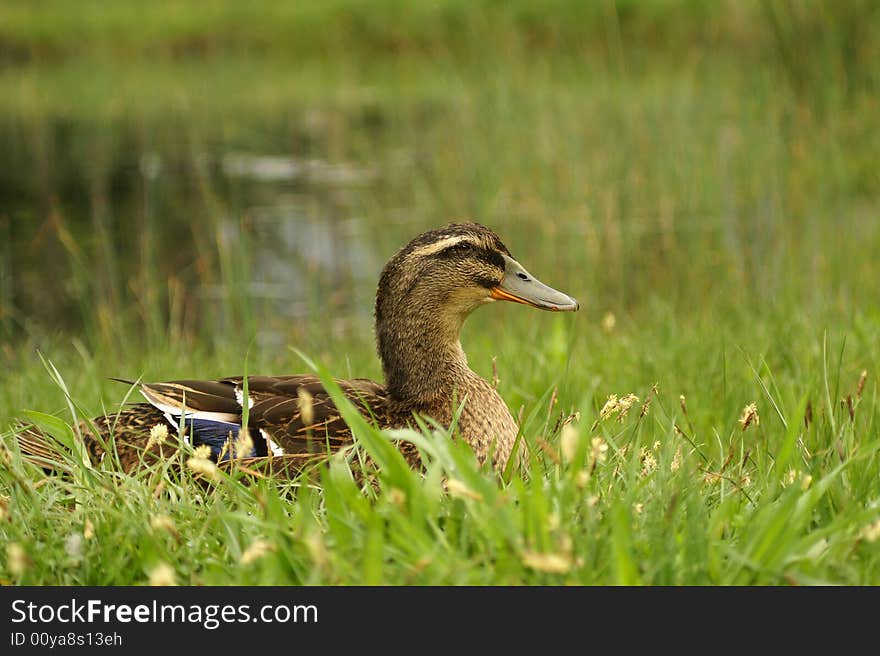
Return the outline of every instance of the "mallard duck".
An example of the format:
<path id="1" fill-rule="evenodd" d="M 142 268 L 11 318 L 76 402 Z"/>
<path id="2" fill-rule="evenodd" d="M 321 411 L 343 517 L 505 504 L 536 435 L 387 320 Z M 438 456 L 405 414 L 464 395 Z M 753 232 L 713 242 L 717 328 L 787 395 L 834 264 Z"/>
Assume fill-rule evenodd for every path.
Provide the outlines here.
<path id="1" fill-rule="evenodd" d="M 381 428 L 409 427 L 417 414 L 449 426 L 460 403 L 457 433 L 468 443 L 481 463 L 490 458 L 499 471 L 506 466 L 516 443 L 517 426 L 504 400 L 488 382 L 470 369 L 458 337 L 464 321 L 477 306 L 498 301 L 510 301 L 549 311 L 576 311 L 579 306 L 573 298 L 540 282 L 519 263 L 493 231 L 477 223 L 456 223 L 418 235 L 391 258 L 380 275 L 375 302 L 375 333 L 385 384 L 366 379 L 336 380 L 344 393 L 364 416 Z M 242 376 L 210 380 L 183 380 L 138 384 L 147 402 L 124 406 L 118 413 L 96 418 L 79 426 L 87 451 L 95 463 L 105 457 L 105 445 L 112 444 L 123 468 L 129 471 L 150 456 L 160 455 L 163 441 L 156 437 L 184 426 L 184 439 L 194 447 L 206 445 L 217 462 L 235 457 L 289 463 L 322 457 L 353 442 L 351 433 L 319 379 L 312 374 L 279 376 L 248 376 L 246 390 Z M 33 427 L 18 433 L 23 452 L 45 463 L 50 457 L 47 440 Z M 414 446 L 399 444 L 410 464 L 416 464 L 419 456 Z M 241 435 L 243 405 L 248 404 L 248 435 Z"/>

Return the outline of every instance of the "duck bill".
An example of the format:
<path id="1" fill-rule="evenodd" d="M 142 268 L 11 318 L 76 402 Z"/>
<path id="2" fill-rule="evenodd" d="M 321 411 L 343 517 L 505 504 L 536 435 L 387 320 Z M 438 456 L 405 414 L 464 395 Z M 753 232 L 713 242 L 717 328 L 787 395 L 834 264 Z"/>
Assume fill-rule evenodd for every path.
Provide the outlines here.
<path id="1" fill-rule="evenodd" d="M 571 297 L 546 285 L 530 274 L 515 260 L 509 256 L 503 255 L 505 263 L 505 273 L 501 282 L 496 286 L 490 289 L 490 297 L 496 300 L 502 300 L 515 302 L 550 311 L 575 311 L 579 309 L 579 303 Z"/>

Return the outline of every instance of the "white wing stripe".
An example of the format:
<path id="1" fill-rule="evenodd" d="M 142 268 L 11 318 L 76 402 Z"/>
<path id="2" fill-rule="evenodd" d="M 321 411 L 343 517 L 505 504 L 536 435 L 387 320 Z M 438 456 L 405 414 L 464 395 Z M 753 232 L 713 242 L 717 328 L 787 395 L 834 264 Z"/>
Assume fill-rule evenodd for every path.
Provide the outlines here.
<path id="1" fill-rule="evenodd" d="M 272 440 L 268 432 L 263 429 L 259 429 L 262 436 L 266 441 L 268 447 L 271 451 L 274 456 L 284 456 L 284 451 L 282 447 L 281 447 Z"/>
<path id="2" fill-rule="evenodd" d="M 235 394 L 236 400 L 239 406 L 243 407 L 243 390 L 238 384 L 235 388 Z M 254 404 L 254 399 L 248 395 L 248 408 L 252 408 Z"/>

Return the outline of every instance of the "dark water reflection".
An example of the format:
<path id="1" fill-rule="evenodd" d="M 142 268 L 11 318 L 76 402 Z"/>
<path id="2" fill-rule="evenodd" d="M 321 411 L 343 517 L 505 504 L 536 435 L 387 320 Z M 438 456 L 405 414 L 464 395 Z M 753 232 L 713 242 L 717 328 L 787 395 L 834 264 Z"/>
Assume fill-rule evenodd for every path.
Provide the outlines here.
<path id="1" fill-rule="evenodd" d="M 48 328 L 74 332 L 109 323 L 120 329 L 133 322 L 161 332 L 168 321 L 185 330 L 232 329 L 258 336 L 261 345 L 281 344 L 319 308 L 331 316 L 322 329 L 338 332 L 369 324 L 372 294 L 382 257 L 372 252 L 373 237 L 355 211 L 357 195 L 375 185 L 380 175 L 377 167 L 321 157 L 305 140 L 279 134 L 252 140 L 258 148 L 277 138 L 279 143 L 306 142 L 295 154 L 243 149 L 236 140 L 194 144 L 189 129 L 153 132 L 134 124 L 91 126 L 60 121 L 33 126 L 2 125 L 3 142 L 9 145 L 0 173 L 0 333 L 7 342 L 35 329 Z"/>
<path id="2" fill-rule="evenodd" d="M 791 133 L 746 112 L 734 124 L 717 98 L 679 107 L 679 99 L 621 92 L 598 104 L 591 95 L 523 95 L 513 104 L 505 93 L 474 94 L 455 101 L 439 100 L 427 104 L 287 109 L 266 117 L 252 111 L 222 118 L 169 113 L 151 118 L 123 114 L 104 122 L 58 116 L 0 118 L 0 346 L 10 349 L 26 335 L 48 331 L 91 336 L 102 345 L 113 339 L 194 337 L 206 345 L 216 336 L 273 345 L 304 343 L 316 349 L 350 335 L 362 341 L 371 333 L 373 296 L 380 267 L 396 248 L 423 229 L 461 218 L 476 218 L 497 229 L 510 249 L 537 275 L 580 299 L 588 317 L 606 311 L 726 316 L 755 311 L 755 299 L 785 297 L 800 309 L 847 308 L 854 298 L 873 298 L 878 284 L 872 268 L 880 241 L 874 192 L 863 194 L 852 183 L 873 173 L 869 138 L 843 141 L 857 166 L 825 167 L 839 147 L 821 151 L 809 123 Z"/>

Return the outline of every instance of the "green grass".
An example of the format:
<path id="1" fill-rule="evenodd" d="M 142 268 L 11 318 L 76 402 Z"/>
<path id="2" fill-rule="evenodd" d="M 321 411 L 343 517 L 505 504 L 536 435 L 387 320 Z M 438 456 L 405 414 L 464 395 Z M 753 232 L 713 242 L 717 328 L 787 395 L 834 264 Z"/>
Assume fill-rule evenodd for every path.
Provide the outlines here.
<path id="1" fill-rule="evenodd" d="M 83 4 L 6 2 L 0 14 L 0 137 L 7 151 L 0 169 L 0 524 L 0 581 L 18 584 L 144 584 L 163 562 L 181 584 L 612 584 L 876 584 L 880 579 L 880 405 L 879 122 L 877 13 L 870 3 L 594 3 L 560 3 L 551 17 L 536 16 L 527 3 L 430 3 L 403 11 L 397 3 L 263 4 L 263 12 L 241 14 L 238 3 L 216 1 L 205 12 L 185 3 L 139 4 L 139 22 L 129 21 L 130 3 Z M 384 463 L 376 488 L 358 489 L 343 459 L 303 481 L 246 483 L 235 473 L 205 487 L 178 459 L 129 477 L 107 465 L 51 478 L 19 459 L 9 430 L 15 418 L 36 417 L 61 437 L 77 417 L 115 411 L 127 391 L 108 376 L 153 379 L 309 371 L 301 350 L 332 375 L 382 377 L 373 344 L 370 310 L 378 272 L 394 250 L 423 229 L 466 216 L 495 227 L 517 258 L 536 276 L 582 301 L 580 313 L 562 316 L 502 303 L 478 310 L 461 336 L 472 368 L 491 380 L 495 358 L 502 396 L 522 422 L 531 464 L 505 482 L 476 467 L 470 454 L 439 431 L 415 436 L 429 461 L 424 476 L 404 469 L 388 443 L 394 437 L 357 424 L 358 448 Z M 259 213 L 295 202 L 304 236 L 326 227 L 337 265 L 327 270 L 295 251 L 281 281 L 298 313 L 252 291 L 264 281 L 256 266 L 277 248 Z M 371 173 L 359 184 L 257 183 L 223 177 L 216 163 L 229 151 L 309 158 Z M 623 420 L 598 417 L 610 394 L 640 397 Z M 761 421 L 743 431 L 737 419 L 753 401 Z M 70 393 L 69 400 L 39 356 L 52 362 Z M 560 417 L 576 414 L 564 437 L 555 428 Z M 146 174 L 143 161 L 159 161 L 158 173 Z"/>
<path id="2" fill-rule="evenodd" d="M 760 345 L 743 352 L 734 337 L 672 319 L 646 332 L 624 321 L 609 335 L 583 321 L 541 315 L 521 337 L 523 343 L 544 337 L 542 346 L 524 350 L 511 339 L 500 346 L 501 391 L 511 404 L 524 403 L 524 433 L 533 456 L 528 470 L 505 484 L 477 467 L 468 449 L 439 433 L 412 436 L 429 456 L 425 476 L 409 471 L 387 441 L 394 437 L 357 422 L 358 446 L 383 464 L 377 490 L 357 487 L 345 462 L 338 459 L 317 477 L 290 484 L 262 481 L 248 486 L 233 474 L 205 488 L 176 459 L 131 477 L 102 466 L 67 478 L 48 477 L 7 451 L 2 476 L 7 520 L 2 526 L 5 540 L 22 546 L 31 561 L 25 569 L 12 571 L 7 558 L 0 577 L 15 583 L 143 584 L 160 562 L 169 564 L 181 584 L 494 584 L 533 583 L 752 584 L 875 583 L 880 575 L 880 544 L 876 540 L 878 481 L 877 386 L 872 376 L 857 395 L 860 366 L 877 367 L 878 325 L 860 337 L 808 335 L 797 330 L 790 344 L 784 331 L 760 336 Z M 597 415 L 608 393 L 641 397 L 622 422 Z M 48 411 L 65 401 L 44 372 L 42 394 L 34 405 Z M 743 431 L 737 421 L 745 404 L 756 401 L 761 423 Z M 558 419 L 574 410 L 581 414 L 564 440 L 553 429 Z M 253 562 L 241 555 L 256 542 L 269 549 Z M 477 356 L 473 365 L 489 376 L 492 366 Z M 85 376 L 76 372 L 66 384 L 75 390 Z M 288 370 L 308 370 L 290 355 Z M 551 410 L 548 398 L 558 384 L 558 401 Z M 805 428 L 805 404 L 810 403 L 812 419 Z M 840 401 L 852 399 L 853 414 Z M 662 329 L 675 329 L 671 341 Z"/>

